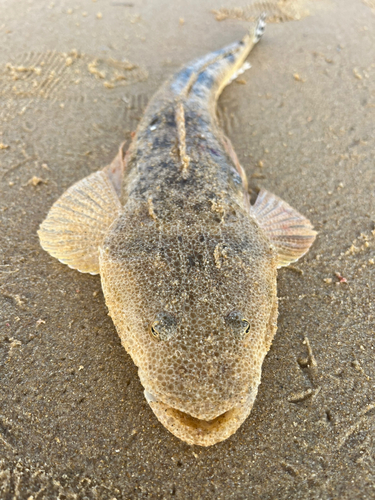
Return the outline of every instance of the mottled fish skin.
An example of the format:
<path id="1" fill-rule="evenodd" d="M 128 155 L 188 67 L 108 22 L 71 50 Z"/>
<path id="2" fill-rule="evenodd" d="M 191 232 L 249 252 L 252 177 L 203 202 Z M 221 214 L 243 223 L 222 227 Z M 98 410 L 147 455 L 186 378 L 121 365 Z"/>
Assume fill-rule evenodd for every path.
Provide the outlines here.
<path id="1" fill-rule="evenodd" d="M 125 158 L 121 152 L 111 165 L 74 185 L 54 205 L 39 232 L 42 246 L 61 261 L 84 272 L 100 272 L 105 300 L 123 345 L 138 367 L 146 398 L 160 422 L 175 435 L 188 443 L 209 446 L 225 439 L 234 433 L 250 413 L 260 382 L 262 363 L 276 331 L 277 313 L 276 276 L 278 267 L 296 260 L 308 250 L 315 237 L 311 223 L 281 200 L 265 191 L 260 192 L 259 202 L 250 207 L 246 178 L 230 143 L 219 128 L 215 116 L 215 103 L 222 89 L 242 66 L 249 52 L 262 33 L 265 23 L 260 19 L 257 25 L 243 40 L 195 61 L 181 70 L 159 90 L 148 106 Z M 91 219 L 98 219 L 97 228 L 82 230 L 83 218 L 89 210 Z M 78 211 L 74 224 L 66 221 L 67 210 Z M 90 262 L 77 250 L 85 245 L 86 238 Z"/>

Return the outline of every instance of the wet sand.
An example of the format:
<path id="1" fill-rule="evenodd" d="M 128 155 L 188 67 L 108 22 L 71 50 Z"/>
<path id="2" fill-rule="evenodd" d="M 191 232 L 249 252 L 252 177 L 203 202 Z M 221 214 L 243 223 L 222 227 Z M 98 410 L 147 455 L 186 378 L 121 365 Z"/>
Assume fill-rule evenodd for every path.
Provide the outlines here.
<path id="1" fill-rule="evenodd" d="M 181 64 L 242 37 L 248 23 L 233 18 L 218 22 L 210 9 L 242 6 L 235 2 L 131 1 L 19 2 L 3 1 L 0 25 L 0 116 L 2 121 L 0 141 L 0 317 L 0 497 L 6 499 L 76 498 L 103 499 L 366 499 L 375 498 L 374 303 L 375 246 L 375 133 L 375 12 L 369 0 L 313 0 L 304 5 L 311 13 L 300 20 L 268 25 L 263 39 L 248 58 L 253 67 L 225 90 L 219 102 L 219 119 L 232 141 L 254 190 L 261 186 L 280 196 L 312 221 L 320 233 L 309 254 L 298 263 L 279 271 L 278 286 L 280 309 L 277 334 L 263 366 L 262 382 L 252 414 L 233 437 L 208 449 L 182 443 L 159 424 L 145 400 L 135 366 L 122 347 L 107 312 L 98 277 L 80 274 L 55 261 L 41 249 L 35 232 L 52 204 L 69 185 L 110 162 L 123 139 L 128 140 L 150 96 Z"/>

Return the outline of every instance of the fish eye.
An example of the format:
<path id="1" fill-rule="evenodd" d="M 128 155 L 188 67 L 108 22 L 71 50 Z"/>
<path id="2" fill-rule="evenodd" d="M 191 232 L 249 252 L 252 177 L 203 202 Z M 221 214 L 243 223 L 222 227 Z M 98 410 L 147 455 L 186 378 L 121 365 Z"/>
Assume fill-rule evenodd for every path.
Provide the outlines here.
<path id="1" fill-rule="evenodd" d="M 152 335 L 156 338 L 160 337 L 159 336 L 159 333 L 157 329 L 157 324 L 153 325 L 155 324 L 151 325 L 150 330 Z"/>
<path id="2" fill-rule="evenodd" d="M 172 314 L 165 312 L 161 312 L 156 315 L 154 320 L 150 326 L 150 332 L 153 337 L 158 340 L 163 341 L 171 340 L 175 336 L 177 332 L 177 323 L 176 319 Z"/>
<path id="3" fill-rule="evenodd" d="M 243 314 L 237 311 L 233 311 L 226 316 L 225 321 L 232 335 L 238 339 L 243 340 L 245 336 L 249 334 L 251 330 L 251 326 L 248 320 L 243 317 Z"/>

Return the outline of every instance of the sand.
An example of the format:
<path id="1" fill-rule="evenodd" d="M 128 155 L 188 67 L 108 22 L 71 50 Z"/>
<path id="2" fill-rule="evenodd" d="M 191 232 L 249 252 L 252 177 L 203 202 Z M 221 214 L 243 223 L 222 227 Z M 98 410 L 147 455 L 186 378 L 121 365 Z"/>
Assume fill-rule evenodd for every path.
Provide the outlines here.
<path id="1" fill-rule="evenodd" d="M 3 0 L 1 7 L 0 36 L 0 183 L 0 317 L 0 498 L 5 499 L 281 499 L 366 499 L 375 498 L 374 303 L 375 245 L 375 135 L 375 4 L 367 0 L 313 0 L 302 5 L 311 13 L 296 21 L 268 24 L 264 38 L 250 56 L 251 68 L 225 90 L 219 102 L 219 118 L 232 141 L 254 189 L 262 186 L 280 196 L 311 220 L 320 233 L 309 254 L 298 263 L 279 272 L 278 289 L 280 308 L 277 334 L 263 367 L 262 382 L 252 414 L 233 437 L 211 448 L 192 447 L 178 440 L 159 424 L 145 400 L 135 366 L 122 347 L 107 312 L 98 277 L 77 273 L 47 255 L 39 246 L 36 230 L 54 201 L 69 185 L 110 162 L 123 139 L 128 141 L 147 102 L 162 81 L 184 63 L 241 37 L 248 23 L 237 19 L 216 20 L 210 9 L 244 7 L 234 1 L 163 0 L 34 2 Z"/>

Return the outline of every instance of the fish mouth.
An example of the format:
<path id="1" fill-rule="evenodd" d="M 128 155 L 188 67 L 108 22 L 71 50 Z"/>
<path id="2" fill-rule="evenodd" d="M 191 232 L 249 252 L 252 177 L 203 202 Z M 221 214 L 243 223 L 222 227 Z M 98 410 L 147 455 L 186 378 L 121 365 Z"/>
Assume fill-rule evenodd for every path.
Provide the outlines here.
<path id="1" fill-rule="evenodd" d="M 228 438 L 236 431 L 248 416 L 252 408 L 256 396 L 257 390 L 252 390 L 241 404 L 238 404 L 216 417 L 210 420 L 200 419 L 173 407 L 161 401 L 151 393 L 145 390 L 144 393 L 146 399 L 159 421 L 175 436 L 189 444 L 203 446 L 210 446 Z"/>

